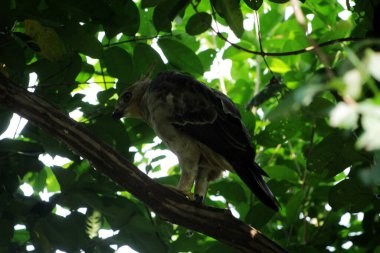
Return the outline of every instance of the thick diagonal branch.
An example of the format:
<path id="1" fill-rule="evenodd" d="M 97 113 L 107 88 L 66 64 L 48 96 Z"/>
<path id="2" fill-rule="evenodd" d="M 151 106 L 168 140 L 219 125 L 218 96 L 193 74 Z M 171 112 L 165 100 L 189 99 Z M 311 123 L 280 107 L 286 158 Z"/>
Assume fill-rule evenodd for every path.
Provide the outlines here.
<path id="1" fill-rule="evenodd" d="M 41 98 L 16 85 L 0 73 L 0 104 L 17 113 L 39 127 L 49 132 L 68 146 L 74 151 L 90 161 L 93 166 L 123 187 L 143 202 L 161 217 L 171 222 L 205 234 L 236 248 L 244 252 L 281 253 L 287 252 L 255 229 L 235 218 L 228 212 L 216 208 L 195 206 L 192 202 L 174 191 L 155 182 L 139 170 L 124 157 L 86 130 L 79 124 Z"/>

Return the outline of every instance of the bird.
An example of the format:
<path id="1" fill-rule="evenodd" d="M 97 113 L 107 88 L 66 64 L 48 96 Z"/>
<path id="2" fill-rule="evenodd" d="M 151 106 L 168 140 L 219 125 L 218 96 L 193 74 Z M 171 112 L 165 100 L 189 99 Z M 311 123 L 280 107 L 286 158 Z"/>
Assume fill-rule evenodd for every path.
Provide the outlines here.
<path id="1" fill-rule="evenodd" d="M 235 172 L 255 195 L 265 204 L 277 212 L 280 205 L 264 180 L 263 176 L 268 177 L 267 173 L 255 162 L 255 150 L 252 145 L 250 136 L 242 121 L 240 112 L 232 100 L 218 90 L 213 89 L 189 75 L 176 71 L 164 71 L 159 73 L 153 78 L 145 77 L 131 85 L 118 97 L 112 117 L 116 120 L 123 118 L 136 118 L 144 121 L 153 129 L 155 133 L 178 158 L 181 174 L 176 188 L 184 194 L 190 194 L 194 185 L 194 198 L 197 203 L 202 203 L 207 193 L 209 182 L 218 179 L 225 170 Z"/>

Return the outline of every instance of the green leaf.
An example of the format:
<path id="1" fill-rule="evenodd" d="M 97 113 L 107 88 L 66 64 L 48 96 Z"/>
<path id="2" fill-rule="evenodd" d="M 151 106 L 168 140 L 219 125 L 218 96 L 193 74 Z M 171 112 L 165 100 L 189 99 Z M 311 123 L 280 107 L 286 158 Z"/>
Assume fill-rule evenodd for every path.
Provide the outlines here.
<path id="1" fill-rule="evenodd" d="M 168 246 L 163 243 L 163 242 L 157 235 L 156 229 L 148 218 L 141 215 L 134 215 L 130 220 L 120 231 L 118 235 L 114 236 L 114 240 L 121 243 L 125 244 L 126 243 L 134 249 L 139 252 L 151 252 L 164 253 L 168 252 Z"/>
<path id="2" fill-rule="evenodd" d="M 251 207 L 245 219 L 247 223 L 258 229 L 260 229 L 271 220 L 272 217 L 276 215 L 275 211 L 263 204 L 259 203 Z"/>
<path id="3" fill-rule="evenodd" d="M 223 180 L 225 181 L 221 181 L 214 183 L 212 183 L 209 188 L 209 192 L 211 195 L 222 196 L 226 198 L 228 202 L 235 204 L 244 202 L 248 201 L 244 190 L 241 184 L 238 183 L 234 181 L 227 181 Z"/>
<path id="4" fill-rule="evenodd" d="M 122 30 L 126 35 L 133 36 L 136 34 L 139 29 L 140 22 L 140 18 L 139 11 L 136 5 L 132 0 L 128 0 L 125 4 L 122 10 L 121 10 L 124 14 L 125 21 L 125 25 Z"/>
<path id="5" fill-rule="evenodd" d="M 210 28 L 212 19 L 211 15 L 205 12 L 201 12 L 193 15 L 188 21 L 186 25 L 186 32 L 191 35 L 197 35 L 202 33 L 206 31 Z"/>
<path id="6" fill-rule="evenodd" d="M 334 176 L 350 166 L 357 162 L 362 162 L 368 159 L 355 149 L 355 137 L 351 136 L 345 137 L 337 131 L 325 138 L 320 142 L 314 146 L 309 156 L 307 163 L 307 168 L 312 171 L 316 172 L 319 176 L 324 177 L 330 177 Z"/>
<path id="7" fill-rule="evenodd" d="M 25 69 L 25 53 L 21 46 L 12 38 L 4 36 L 4 40 L 2 36 L 2 41 L 3 39 L 5 43 L 3 45 L 3 41 L 0 47 L 0 61 L 1 63 L 6 65 L 8 69 L 8 72 L 13 75 L 14 73 L 21 74 Z"/>
<path id="8" fill-rule="evenodd" d="M 93 65 L 91 65 L 87 63 L 83 62 L 85 63 L 82 63 L 82 67 L 80 72 L 77 76 L 75 80 L 76 82 L 81 83 L 85 83 L 91 78 L 94 73 L 94 69 Z"/>
<path id="9" fill-rule="evenodd" d="M 144 8 L 142 9 L 153 7 L 160 3 L 163 0 L 141 0 L 141 8 Z"/>
<path id="10" fill-rule="evenodd" d="M 115 46 L 106 50 L 103 57 L 104 63 L 107 68 L 108 73 L 112 76 L 116 77 L 122 80 L 130 80 L 133 74 L 133 63 L 131 55 L 126 51 L 119 47 Z"/>
<path id="11" fill-rule="evenodd" d="M 51 214 L 45 218 L 37 220 L 35 225 L 35 232 L 39 234 L 40 240 L 47 240 L 47 244 L 48 242 L 52 248 L 58 248 L 68 252 L 75 252 L 85 245 L 89 240 L 85 232 L 85 217 L 82 213 L 74 212 L 68 216 L 64 218 L 56 215 Z"/>
<path id="12" fill-rule="evenodd" d="M 201 62 L 197 56 L 193 51 L 183 44 L 175 40 L 171 39 L 165 39 L 167 38 L 158 40 L 158 44 L 168 59 L 170 64 L 171 64 L 176 68 L 194 75 L 203 75 L 203 68 Z"/>
<path id="13" fill-rule="evenodd" d="M 45 152 L 44 148 L 41 145 L 36 143 L 10 139 L 2 139 L 4 140 L 0 140 L 0 151 L 14 152 L 15 153 L 25 154 L 37 156 L 38 155 Z"/>
<path id="14" fill-rule="evenodd" d="M 210 70 L 212 64 L 216 56 L 216 51 L 213 49 L 208 49 L 199 53 L 198 52 L 198 57 L 200 60 L 202 64 L 204 71 L 206 71 Z"/>
<path id="15" fill-rule="evenodd" d="M 158 73 L 164 70 L 165 66 L 159 54 L 150 46 L 146 44 L 140 43 L 139 43 L 135 45 L 133 54 L 133 58 L 134 64 L 137 70 L 140 77 L 144 76 L 149 72 L 151 72 L 151 77 L 153 77 Z"/>
<path id="16" fill-rule="evenodd" d="M 263 0 L 244 0 L 244 1 L 247 5 L 248 6 L 252 9 L 254 10 L 258 10 L 261 6 L 263 4 Z"/>
<path id="17" fill-rule="evenodd" d="M 303 191 L 299 191 L 299 192 L 293 195 L 289 200 L 286 206 L 286 219 L 288 223 L 288 224 L 292 224 L 297 220 L 299 216 L 300 208 L 304 199 L 304 193 Z"/>
<path id="18" fill-rule="evenodd" d="M 225 244 L 214 242 L 213 242 L 211 246 L 209 246 L 205 252 L 206 253 L 238 253 L 241 252 L 237 250 L 233 248 L 232 248 Z"/>
<path id="19" fill-rule="evenodd" d="M 270 58 L 269 62 L 269 66 L 273 72 L 283 74 L 291 70 L 291 69 L 285 62 L 278 58 Z"/>
<path id="20" fill-rule="evenodd" d="M 60 190 L 61 188 L 62 193 L 68 192 L 75 181 L 76 175 L 74 171 L 69 169 L 64 169 L 60 167 L 56 166 L 55 165 L 52 169 L 52 171 L 57 180 L 59 184 Z"/>
<path id="21" fill-rule="evenodd" d="M 13 228 L 15 224 L 14 223 L 13 219 L 11 218 L 2 217 L 0 220 L 0 231 L 1 235 L 0 240 L 0 250 L 3 246 L 4 247 L 8 248 L 10 244 L 14 233 L 14 229 Z"/>
<path id="22" fill-rule="evenodd" d="M 335 210 L 343 209 L 347 211 L 355 213 L 357 212 L 364 211 L 371 203 L 374 197 L 370 189 L 362 185 L 362 184 L 359 180 L 351 179 L 347 179 L 342 181 L 333 187 L 330 192 L 329 197 L 329 203 L 331 207 Z"/>
<path id="23" fill-rule="evenodd" d="M 304 127 L 304 122 L 299 117 L 295 116 L 292 118 L 285 118 L 280 120 L 276 120 L 272 122 L 261 132 L 256 136 L 256 139 L 259 144 L 269 147 L 274 147 L 278 145 L 287 141 L 296 135 L 299 134 L 299 130 Z"/>
<path id="24" fill-rule="evenodd" d="M 218 0 L 212 0 L 211 2 L 212 4 L 218 12 L 226 21 L 229 26 L 236 36 L 239 38 L 241 37 L 244 31 L 243 24 L 243 16 L 240 7 L 240 0 L 226 0 L 222 1 Z"/>
<path id="25" fill-rule="evenodd" d="M 95 36 L 95 35 L 85 29 L 85 27 L 79 25 L 73 25 L 72 23 L 63 27 L 62 29 L 58 30 L 60 37 L 64 40 L 66 44 L 70 45 L 73 52 L 80 52 L 93 58 L 97 58 L 97 59 L 101 58 L 102 54 L 103 48 L 101 44 Z"/>
<path id="26" fill-rule="evenodd" d="M 153 21 L 154 25 L 158 32 L 159 31 L 163 31 L 170 32 L 171 30 L 171 23 L 174 19 L 189 3 L 188 1 L 178 0 L 163 0 L 155 7 L 153 15 Z"/>
<path id="27" fill-rule="evenodd" d="M 299 178 L 296 171 L 293 170 L 285 166 L 281 165 L 273 165 L 275 166 L 265 167 L 265 170 L 271 179 L 274 179 L 280 181 L 284 180 L 294 184 L 298 184 L 299 182 Z"/>
<path id="28" fill-rule="evenodd" d="M 10 121 L 14 113 L 2 107 L 0 107 L 0 135 L 5 131 L 6 131 L 10 123 Z"/>
<path id="29" fill-rule="evenodd" d="M 131 36 L 135 35 L 139 29 L 140 23 L 140 14 L 139 10 L 136 5 L 132 0 L 118 1 L 109 1 L 110 8 L 112 9 L 113 13 L 108 15 L 110 16 L 105 20 L 103 25 L 106 33 L 107 37 L 111 38 L 122 32 L 126 35 Z"/>

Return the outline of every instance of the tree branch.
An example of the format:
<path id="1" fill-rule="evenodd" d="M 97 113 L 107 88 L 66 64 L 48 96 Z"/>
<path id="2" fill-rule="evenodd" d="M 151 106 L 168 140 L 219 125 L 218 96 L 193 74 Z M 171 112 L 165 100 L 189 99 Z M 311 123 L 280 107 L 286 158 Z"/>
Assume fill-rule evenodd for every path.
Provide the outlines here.
<path id="1" fill-rule="evenodd" d="M 64 143 L 75 152 L 85 158 L 100 172 L 106 175 L 124 188 L 143 202 L 161 217 L 171 222 L 205 234 L 238 249 L 243 252 L 282 253 L 288 252 L 254 228 L 233 217 L 229 211 L 206 206 L 196 206 L 194 203 L 172 189 L 165 187 L 154 181 L 138 169 L 123 156 L 117 152 L 107 144 L 101 141 L 78 123 L 57 109 L 40 97 L 23 89 L 0 73 L 0 104 L 17 113 L 39 127 L 49 132 Z"/>
<path id="2" fill-rule="evenodd" d="M 210 26 L 210 29 L 220 38 L 231 45 L 233 47 L 239 50 L 249 53 L 257 55 L 261 55 L 262 57 L 267 56 L 287 56 L 300 54 L 312 51 L 317 50 L 321 47 L 323 47 L 343 42 L 349 42 L 354 41 L 363 40 L 366 38 L 354 38 L 356 37 L 340 38 L 336 39 L 313 45 L 299 50 L 283 52 L 276 53 L 274 52 L 265 52 L 261 46 L 260 44 L 260 51 L 251 50 L 243 47 L 230 41 L 221 33 L 217 30 Z M 191 0 L 189 0 L 194 10 L 198 15 L 200 14 L 197 8 L 198 7 L 194 5 Z M 215 21 L 216 23 L 216 19 L 214 17 Z"/>

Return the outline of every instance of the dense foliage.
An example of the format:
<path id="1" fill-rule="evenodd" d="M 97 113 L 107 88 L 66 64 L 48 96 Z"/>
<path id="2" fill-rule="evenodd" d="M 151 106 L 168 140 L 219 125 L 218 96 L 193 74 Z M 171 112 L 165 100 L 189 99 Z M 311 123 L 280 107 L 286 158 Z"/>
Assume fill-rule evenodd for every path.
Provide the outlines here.
<path id="1" fill-rule="evenodd" d="M 162 70 L 173 69 L 188 73 L 229 95 L 240 108 L 257 150 L 257 161 L 270 176 L 268 184 L 283 206 L 277 214 L 258 201 L 236 175 L 231 174 L 211 184 L 206 204 L 231 209 L 237 216 L 292 252 L 380 252 L 380 202 L 379 198 L 380 170 L 380 64 L 379 19 L 380 0 L 356 1 L 306 0 L 302 2 L 277 0 L 205 0 L 201 1 L 169 0 L 65 0 L 1 0 L 0 5 L 0 72 L 66 112 L 87 128 L 133 161 L 160 183 L 176 185 L 180 168 L 176 164 L 165 171 L 164 167 L 173 162 L 147 125 L 142 122 L 128 119 L 122 123 L 112 121 L 111 115 L 118 93 L 150 71 L 153 76 Z M 127 192 L 92 168 L 90 164 L 47 133 L 28 123 L 23 129 L 14 117 L 10 131 L 23 130 L 0 140 L 0 252 L 53 252 L 57 249 L 68 252 L 113 252 L 115 248 L 127 245 L 139 252 L 237 252 L 213 239 L 163 221 Z M 8 128 L 14 113 L 0 106 L 0 134 Z M 47 155 L 67 158 L 64 162 L 47 164 Z M 98 236 L 112 230 L 111 237 Z M 246 111 L 247 103 L 254 106 Z M 34 190 L 27 192 L 28 184 Z"/>

